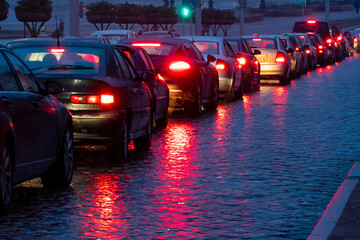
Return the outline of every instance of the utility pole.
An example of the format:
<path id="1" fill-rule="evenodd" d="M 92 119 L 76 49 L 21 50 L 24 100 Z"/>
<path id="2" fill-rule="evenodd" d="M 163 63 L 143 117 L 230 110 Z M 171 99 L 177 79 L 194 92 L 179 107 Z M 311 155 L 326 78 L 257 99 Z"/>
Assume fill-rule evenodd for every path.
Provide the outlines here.
<path id="1" fill-rule="evenodd" d="M 70 36 L 80 36 L 80 30 L 79 7 L 79 0 L 69 0 L 70 10 Z"/>
<path id="2" fill-rule="evenodd" d="M 201 0 L 195 0 L 195 35 L 197 36 L 201 36 L 201 31 L 202 23 L 201 18 L 202 20 L 201 13 Z"/>
<path id="3" fill-rule="evenodd" d="M 239 0 L 240 6 L 240 18 L 239 16 L 240 22 L 240 36 L 243 36 L 245 33 L 245 28 L 244 30 L 245 24 L 245 10 L 246 0 Z"/>
<path id="4" fill-rule="evenodd" d="M 328 23 L 330 20 L 330 0 L 325 0 L 325 19 Z"/>

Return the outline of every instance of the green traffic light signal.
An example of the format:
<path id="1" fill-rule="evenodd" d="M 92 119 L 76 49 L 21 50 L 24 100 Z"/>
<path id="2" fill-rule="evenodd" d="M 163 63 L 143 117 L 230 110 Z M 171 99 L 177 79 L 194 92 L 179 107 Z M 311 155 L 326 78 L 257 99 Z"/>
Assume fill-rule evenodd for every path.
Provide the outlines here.
<path id="1" fill-rule="evenodd" d="M 186 7 L 183 7 L 182 12 L 183 17 L 188 17 L 190 14 L 190 9 Z"/>

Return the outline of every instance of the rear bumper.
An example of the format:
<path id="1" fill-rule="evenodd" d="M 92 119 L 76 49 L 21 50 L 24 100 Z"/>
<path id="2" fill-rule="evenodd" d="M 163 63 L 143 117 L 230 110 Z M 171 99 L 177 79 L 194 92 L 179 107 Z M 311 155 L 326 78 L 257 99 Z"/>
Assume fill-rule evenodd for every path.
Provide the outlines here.
<path id="1" fill-rule="evenodd" d="M 186 107 L 190 105 L 195 102 L 195 90 L 190 88 L 190 87 L 183 85 L 168 83 L 169 91 L 169 107 L 172 108 L 179 108 Z"/>
<path id="2" fill-rule="evenodd" d="M 120 140 L 120 136 L 122 136 L 123 127 L 126 121 L 126 112 L 124 109 L 123 111 L 119 111 L 99 112 L 95 113 L 87 112 L 72 112 L 74 129 L 74 140 L 78 142 L 90 142 L 94 143 L 99 142 L 111 142 Z"/>
<path id="3" fill-rule="evenodd" d="M 272 76 L 281 76 L 286 74 L 287 65 L 285 64 L 261 64 L 260 67 L 260 75 L 261 77 Z"/>

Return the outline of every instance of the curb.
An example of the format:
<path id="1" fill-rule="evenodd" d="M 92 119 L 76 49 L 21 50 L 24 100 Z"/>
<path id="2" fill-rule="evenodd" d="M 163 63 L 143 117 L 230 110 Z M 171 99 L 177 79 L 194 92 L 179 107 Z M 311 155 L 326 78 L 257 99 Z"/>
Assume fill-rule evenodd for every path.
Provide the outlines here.
<path id="1" fill-rule="evenodd" d="M 352 192 L 355 187 L 359 182 L 360 176 L 360 163 L 355 163 L 346 178 L 341 185 L 337 191 L 328 205 L 322 216 L 316 225 L 312 232 L 308 238 L 308 240 L 315 240 L 326 239 L 329 237 L 337 223 L 337 222 L 342 214 L 348 200 Z"/>

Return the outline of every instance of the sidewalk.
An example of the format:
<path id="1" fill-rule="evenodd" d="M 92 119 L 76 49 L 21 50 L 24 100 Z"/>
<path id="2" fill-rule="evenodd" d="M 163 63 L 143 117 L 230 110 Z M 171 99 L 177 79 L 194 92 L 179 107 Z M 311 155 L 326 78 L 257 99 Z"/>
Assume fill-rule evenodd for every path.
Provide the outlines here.
<path id="1" fill-rule="evenodd" d="M 307 240 L 318 240 L 327 239 L 331 240 L 356 239 L 360 239 L 360 167 L 360 163 L 355 163 L 348 175 L 338 190 L 333 197 L 322 216 Z"/>

